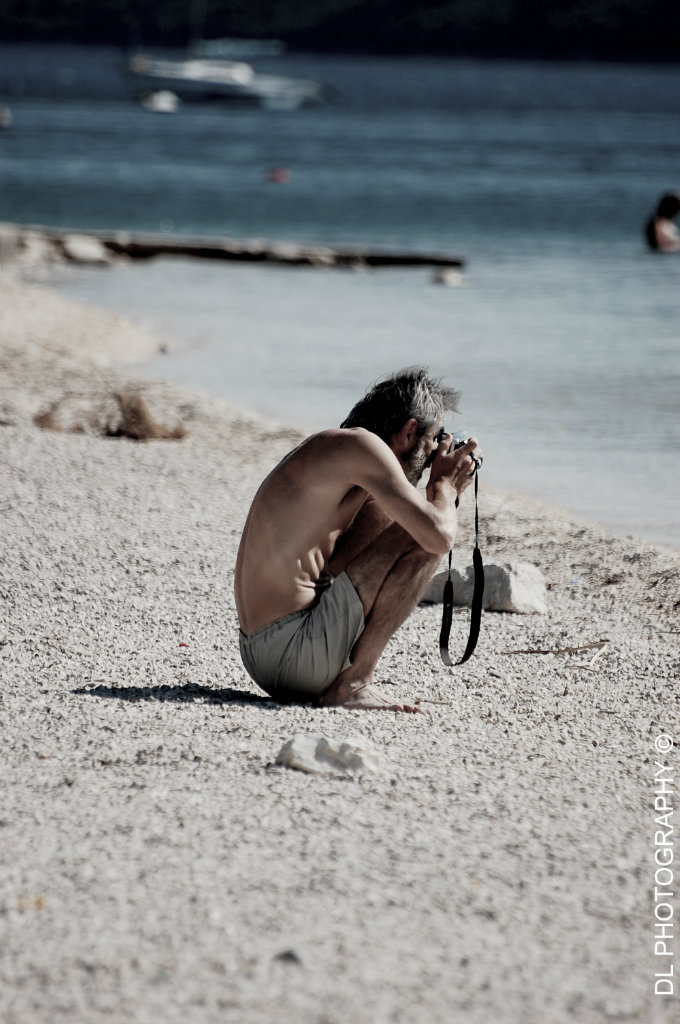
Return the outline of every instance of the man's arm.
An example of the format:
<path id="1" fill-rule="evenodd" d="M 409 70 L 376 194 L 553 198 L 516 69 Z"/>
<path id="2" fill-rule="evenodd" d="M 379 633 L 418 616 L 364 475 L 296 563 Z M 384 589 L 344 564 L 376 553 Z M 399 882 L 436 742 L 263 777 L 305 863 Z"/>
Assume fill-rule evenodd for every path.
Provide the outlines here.
<path id="1" fill-rule="evenodd" d="M 376 435 L 361 428 L 349 428 L 341 432 L 344 437 L 338 437 L 339 471 L 345 473 L 348 486 L 357 485 L 366 490 L 389 516 L 403 527 L 425 551 L 435 554 L 445 554 L 452 548 L 455 539 L 457 524 L 455 501 L 458 495 L 469 484 L 471 464 L 468 454 L 476 448 L 477 442 L 473 439 L 449 454 L 451 443 L 450 438 L 440 444 L 434 456 L 425 496 L 408 481 L 394 452 Z"/>

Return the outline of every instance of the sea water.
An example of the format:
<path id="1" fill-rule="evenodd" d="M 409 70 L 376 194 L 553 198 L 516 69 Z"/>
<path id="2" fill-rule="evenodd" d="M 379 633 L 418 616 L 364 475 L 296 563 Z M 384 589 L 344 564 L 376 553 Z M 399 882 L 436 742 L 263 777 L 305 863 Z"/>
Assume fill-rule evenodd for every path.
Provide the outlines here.
<path id="1" fill-rule="evenodd" d="M 392 368 L 422 362 L 462 391 L 461 414 L 450 425 L 476 433 L 485 451 L 484 478 L 493 484 L 534 495 L 618 531 L 679 546 L 680 257 L 647 253 L 641 227 L 662 192 L 680 186 L 680 66 L 293 56 L 268 61 L 265 69 L 325 80 L 334 97 L 322 106 L 293 112 L 186 105 L 173 115 L 152 115 L 131 101 L 123 88 L 116 51 L 16 47 L 4 51 L 0 85 L 15 114 L 11 131 L 0 134 L 0 218 L 25 222 L 325 242 L 453 253 L 467 260 L 457 287 L 438 286 L 427 269 L 350 271 L 165 259 L 103 271 L 80 271 L 61 281 L 64 292 L 141 318 L 165 337 L 168 352 L 150 363 L 149 372 L 209 390 L 238 405 L 311 430 L 339 422 L 369 382 Z M 287 183 L 269 182 L 267 171 L 274 166 L 289 170 Z"/>

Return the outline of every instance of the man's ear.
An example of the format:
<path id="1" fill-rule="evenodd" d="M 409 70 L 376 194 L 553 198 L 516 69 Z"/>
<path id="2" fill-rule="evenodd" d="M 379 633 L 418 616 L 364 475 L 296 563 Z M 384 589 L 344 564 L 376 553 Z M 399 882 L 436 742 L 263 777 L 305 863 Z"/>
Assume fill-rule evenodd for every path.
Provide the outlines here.
<path id="1" fill-rule="evenodd" d="M 417 439 L 418 435 L 418 421 L 412 417 L 406 421 L 401 429 L 392 436 L 392 441 L 394 449 L 399 452 L 404 452 L 409 450 Z"/>

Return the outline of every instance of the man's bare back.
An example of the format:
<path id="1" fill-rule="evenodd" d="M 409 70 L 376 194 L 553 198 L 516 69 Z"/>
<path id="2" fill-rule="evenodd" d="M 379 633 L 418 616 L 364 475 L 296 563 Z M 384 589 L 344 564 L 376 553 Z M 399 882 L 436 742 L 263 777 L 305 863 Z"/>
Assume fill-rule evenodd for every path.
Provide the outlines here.
<path id="1" fill-rule="evenodd" d="M 323 703 L 340 703 L 356 707 L 402 707 L 386 701 L 372 687 L 373 668 L 388 638 L 418 600 L 414 585 L 424 588 L 441 555 L 451 548 L 456 532 L 455 498 L 468 485 L 474 440 L 454 454 L 447 439 L 436 449 L 425 495 L 408 477 L 416 455 L 420 469 L 431 456 L 440 422 L 420 432 L 415 419 L 409 419 L 388 443 L 364 427 L 332 429 L 311 436 L 282 460 L 263 482 L 254 499 L 241 539 L 235 574 L 235 595 L 241 630 L 246 639 L 282 619 L 315 607 L 333 578 L 345 572 L 363 605 L 365 627 L 352 652 L 352 657 L 322 697 Z"/>
<path id="2" fill-rule="evenodd" d="M 349 527 L 369 494 L 343 477 L 344 436 L 349 432 L 337 430 L 314 435 L 288 454 L 264 481 L 256 495 L 244 528 L 236 565 L 235 588 L 237 610 L 242 630 L 249 635 L 262 626 L 292 612 L 308 607 L 316 599 L 337 540 Z"/>

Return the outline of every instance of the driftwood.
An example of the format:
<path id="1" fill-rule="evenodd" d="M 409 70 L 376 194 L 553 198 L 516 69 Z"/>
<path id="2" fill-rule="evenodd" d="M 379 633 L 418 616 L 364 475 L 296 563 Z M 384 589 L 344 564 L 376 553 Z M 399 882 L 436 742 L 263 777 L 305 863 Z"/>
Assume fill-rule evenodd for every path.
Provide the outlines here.
<path id="1" fill-rule="evenodd" d="M 297 266 L 366 268 L 426 267 L 462 269 L 465 260 L 453 254 L 365 248 L 360 246 L 334 246 L 319 244 L 291 243 L 260 240 L 239 240 L 223 237 L 195 237 L 162 233 L 147 233 L 68 230 L 41 226 L 1 224 L 2 232 L 8 252 L 19 251 L 29 245 L 40 245 L 52 251 L 52 257 L 80 263 L 106 263 L 119 257 L 146 259 L 162 255 L 171 255 L 232 261 L 287 264 Z"/>
<path id="2" fill-rule="evenodd" d="M 534 648 L 507 650 L 500 652 L 505 655 L 520 654 L 534 654 L 559 656 L 582 653 L 589 650 L 596 649 L 603 649 L 608 642 L 607 640 L 600 640 L 577 646 L 572 646 L 559 649 L 538 648 Z"/>
<path id="3" fill-rule="evenodd" d="M 270 262 L 294 265 L 350 267 L 391 267 L 422 266 L 463 268 L 465 262 L 459 257 L 443 254 L 367 249 L 358 246 L 348 247 L 251 241 L 237 241 L 229 239 L 196 239 L 158 235 L 124 235 L 120 233 L 112 236 L 99 235 L 100 240 L 113 253 L 134 258 L 147 258 L 163 254 L 251 262 Z"/>

